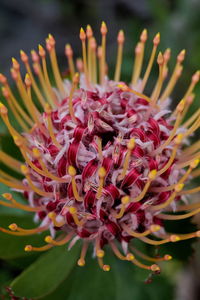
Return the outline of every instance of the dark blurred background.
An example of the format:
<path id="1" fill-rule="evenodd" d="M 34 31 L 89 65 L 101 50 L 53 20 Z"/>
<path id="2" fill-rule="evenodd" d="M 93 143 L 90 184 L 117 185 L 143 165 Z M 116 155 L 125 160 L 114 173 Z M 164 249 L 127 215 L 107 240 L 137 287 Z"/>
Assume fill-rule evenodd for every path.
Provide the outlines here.
<path id="1" fill-rule="evenodd" d="M 57 42 L 57 50 L 59 61 L 63 67 L 63 72 L 67 66 L 66 58 L 64 56 L 64 47 L 66 43 L 70 43 L 74 47 L 74 52 L 77 57 L 81 55 L 81 46 L 79 38 L 79 31 L 81 26 L 86 27 L 89 23 L 92 27 L 99 43 L 100 39 L 99 31 L 102 19 L 106 22 L 109 30 L 107 46 L 108 52 L 108 61 L 110 68 L 110 76 L 113 73 L 116 55 L 116 37 L 119 29 L 124 29 L 126 38 L 122 75 L 124 80 L 130 80 L 132 68 L 134 48 L 141 32 L 144 28 L 148 28 L 149 40 L 145 59 L 147 62 L 151 48 L 151 42 L 154 36 L 157 32 L 161 32 L 161 41 L 160 48 L 162 52 L 169 46 L 172 50 L 172 56 L 170 66 L 172 67 L 176 60 L 176 56 L 182 49 L 186 49 L 187 53 L 183 75 L 179 85 L 175 90 L 174 95 L 175 99 L 180 99 L 190 81 L 191 75 L 200 68 L 200 0 L 194 0 L 80 0 L 69 1 L 64 0 L 0 0 L 0 71 L 8 76 L 11 65 L 11 57 L 19 58 L 19 50 L 22 49 L 28 53 L 33 49 L 37 49 L 39 42 L 43 45 L 48 33 L 52 33 L 55 37 Z M 175 294 L 174 299 L 179 300 L 195 300 L 200 299 L 199 266 L 198 251 L 196 256 L 190 259 L 188 264 L 181 268 L 177 268 L 176 276 L 170 273 L 171 271 L 176 272 L 176 264 L 166 272 L 168 277 L 172 277 L 176 282 Z M 200 88 L 196 88 L 197 99 L 193 107 L 193 110 L 199 107 Z M 156 76 L 156 69 L 153 76 Z"/>

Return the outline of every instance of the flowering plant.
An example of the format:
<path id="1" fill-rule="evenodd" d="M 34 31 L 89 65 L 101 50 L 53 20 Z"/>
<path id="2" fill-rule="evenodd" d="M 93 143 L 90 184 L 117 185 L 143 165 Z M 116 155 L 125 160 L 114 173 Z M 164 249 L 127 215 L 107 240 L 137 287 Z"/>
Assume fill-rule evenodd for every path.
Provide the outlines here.
<path id="1" fill-rule="evenodd" d="M 90 25 L 86 31 L 80 29 L 80 37 L 82 45 L 82 59 L 77 60 L 75 69 L 71 45 L 66 45 L 65 52 L 68 60 L 70 80 L 62 78 L 57 62 L 54 37 L 50 34 L 46 40 L 46 49 L 49 55 L 56 87 L 51 84 L 47 67 L 45 50 L 40 44 L 38 52 L 31 52 L 35 77 L 29 63 L 29 59 L 25 52 L 21 51 L 21 59 L 27 71 L 24 81 L 20 72 L 20 64 L 13 57 L 11 74 L 23 103 L 19 103 L 11 89 L 6 77 L 1 74 L 0 79 L 3 94 L 8 104 L 0 103 L 0 112 L 2 119 L 19 150 L 25 163 L 0 150 L 1 163 L 11 171 L 0 170 L 0 182 L 9 187 L 16 193 L 21 193 L 27 203 L 18 202 L 11 192 L 2 193 L 1 205 L 34 213 L 35 229 L 25 229 L 15 222 L 8 225 L 9 228 L 0 227 L 0 232 L 15 236 L 24 237 L 41 233 L 45 233 L 43 245 L 26 244 L 24 248 L 26 252 L 38 252 L 47 250 L 56 246 L 68 245 L 69 252 L 78 251 L 72 249 L 79 239 L 83 242 L 77 264 L 84 267 L 89 244 L 93 245 L 93 254 L 96 258 L 101 269 L 108 272 L 112 267 L 106 257 L 106 248 L 108 244 L 114 255 L 154 274 L 160 272 L 159 262 L 169 260 L 173 257 L 169 254 L 151 256 L 141 251 L 137 245 L 138 241 L 156 246 L 199 237 L 200 231 L 183 234 L 166 231 L 165 220 L 183 220 L 200 212 L 200 204 L 192 202 L 190 196 L 199 191 L 199 187 L 190 189 L 186 186 L 200 174 L 198 167 L 199 159 L 199 140 L 191 145 L 189 138 L 200 126 L 200 109 L 185 122 L 184 118 L 194 98 L 193 90 L 199 79 L 199 70 L 192 76 L 191 83 L 173 111 L 169 109 L 171 94 L 182 72 L 182 65 L 185 55 L 185 50 L 181 51 L 177 57 L 177 61 L 171 76 L 163 89 L 163 85 L 168 76 L 168 64 L 170 57 L 170 49 L 158 54 L 157 63 L 159 71 L 158 78 L 151 94 L 147 96 L 145 90 L 152 69 L 160 39 L 159 33 L 154 37 L 151 55 L 143 77 L 141 74 L 148 31 L 143 31 L 135 50 L 135 58 L 131 82 L 129 86 L 120 79 L 124 41 L 124 32 L 120 30 L 117 39 L 118 44 L 116 68 L 113 81 L 107 77 L 108 67 L 106 61 L 106 45 L 107 27 L 103 21 L 101 28 L 102 42 L 98 48 Z M 7 106 L 14 116 L 21 129 L 13 125 Z M 12 170 L 23 176 L 22 180 L 15 178 L 11 172 Z"/>

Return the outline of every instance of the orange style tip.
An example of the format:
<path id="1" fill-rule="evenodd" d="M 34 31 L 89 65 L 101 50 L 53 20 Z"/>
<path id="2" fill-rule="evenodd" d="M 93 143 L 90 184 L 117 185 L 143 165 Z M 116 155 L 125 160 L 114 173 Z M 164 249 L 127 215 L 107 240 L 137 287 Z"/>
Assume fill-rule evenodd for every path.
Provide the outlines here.
<path id="1" fill-rule="evenodd" d="M 39 54 L 41 57 L 45 57 L 46 52 L 45 51 L 42 45 L 39 44 L 38 46 Z"/>
<path id="2" fill-rule="evenodd" d="M 193 83 L 197 83 L 199 81 L 200 77 L 200 71 L 196 71 L 192 77 L 192 81 Z"/>
<path id="3" fill-rule="evenodd" d="M 104 167 L 100 167 L 98 171 L 98 174 L 100 178 L 104 178 L 106 175 L 106 171 Z"/>
<path id="4" fill-rule="evenodd" d="M 80 76 L 78 72 L 76 73 L 75 74 L 73 78 L 73 83 L 78 84 L 79 82 Z"/>
<path id="5" fill-rule="evenodd" d="M 110 266 L 108 265 L 103 265 L 103 271 L 107 271 L 106 272 L 110 271 Z"/>
<path id="6" fill-rule="evenodd" d="M 93 36 L 93 32 L 91 26 L 88 24 L 86 28 L 86 32 L 87 38 L 91 38 Z"/>
<path id="7" fill-rule="evenodd" d="M 168 261 L 172 259 L 172 256 L 167 254 L 164 256 L 164 260 Z"/>
<path id="8" fill-rule="evenodd" d="M 32 82 L 31 83 L 31 79 L 28 73 L 25 75 L 25 83 L 27 87 L 30 87 Z"/>
<path id="9" fill-rule="evenodd" d="M 77 213 L 77 211 L 76 207 L 71 207 L 70 206 L 69 211 L 72 215 Z"/>
<path id="10" fill-rule="evenodd" d="M 13 231 L 16 231 L 18 227 L 17 224 L 13 223 L 9 225 L 8 228 Z"/>
<path id="11" fill-rule="evenodd" d="M 183 183 L 179 183 L 181 184 L 177 184 L 175 187 L 175 192 L 179 192 L 183 189 L 184 185 Z"/>
<path id="12" fill-rule="evenodd" d="M 118 84 L 117 87 L 121 89 L 123 91 L 128 91 L 128 89 L 129 89 L 127 85 L 123 84 Z"/>
<path id="13" fill-rule="evenodd" d="M 186 100 L 189 105 L 192 104 L 193 101 L 195 97 L 195 95 L 193 92 L 192 94 L 188 96 Z"/>
<path id="14" fill-rule="evenodd" d="M 21 59 L 24 63 L 28 62 L 28 57 L 26 53 L 22 50 L 20 50 L 20 53 Z"/>
<path id="15" fill-rule="evenodd" d="M 196 237 L 198 237 L 199 239 L 200 235 L 200 231 L 199 229 L 196 233 Z"/>
<path id="16" fill-rule="evenodd" d="M 125 40 L 124 31 L 122 30 L 120 30 L 117 37 L 117 40 L 119 44 L 123 44 Z"/>
<path id="17" fill-rule="evenodd" d="M 72 57 L 73 53 L 73 51 L 70 44 L 66 44 L 65 47 L 65 53 L 67 57 Z"/>
<path id="18" fill-rule="evenodd" d="M 70 165 L 68 168 L 68 174 L 73 177 L 74 176 L 76 175 L 76 169 L 72 166 Z"/>
<path id="19" fill-rule="evenodd" d="M 31 56 L 34 63 L 35 61 L 35 63 L 39 61 L 39 57 L 36 51 L 35 50 L 31 50 Z"/>
<path id="20" fill-rule="evenodd" d="M 97 257 L 102 258 L 103 258 L 105 254 L 104 250 L 100 250 L 102 249 L 98 250 L 97 251 L 96 253 Z"/>
<path id="21" fill-rule="evenodd" d="M 180 63 L 182 63 L 185 58 L 186 50 L 184 49 L 178 54 L 177 59 L 177 61 Z"/>
<path id="22" fill-rule="evenodd" d="M 50 212 L 49 214 L 48 212 L 48 216 L 50 219 L 54 219 L 56 217 L 56 213 L 54 212 Z"/>
<path id="23" fill-rule="evenodd" d="M 52 238 L 51 236 L 46 236 L 44 240 L 45 240 L 46 243 L 51 243 L 53 239 Z"/>
<path id="24" fill-rule="evenodd" d="M 169 48 L 167 48 L 164 53 L 164 55 L 163 55 L 165 60 L 168 61 L 170 57 L 171 53 L 171 49 Z"/>
<path id="25" fill-rule="evenodd" d="M 145 43 L 148 37 L 147 29 L 144 29 L 141 34 L 140 37 L 140 41 L 144 43 Z"/>
<path id="26" fill-rule="evenodd" d="M 17 60 L 13 57 L 12 56 L 12 60 L 13 68 L 18 71 L 20 66 Z"/>
<path id="27" fill-rule="evenodd" d="M 180 241 L 180 237 L 176 235 L 171 235 L 170 238 L 171 243 L 172 242 L 176 242 Z"/>
<path id="28" fill-rule="evenodd" d="M 135 257 L 132 253 L 128 253 L 126 256 L 126 260 L 131 261 L 135 259 Z"/>
<path id="29" fill-rule="evenodd" d="M 8 110 L 4 104 L 0 102 L 0 114 L 5 115 L 7 115 L 8 111 Z"/>
<path id="30" fill-rule="evenodd" d="M 200 160 L 199 159 L 195 159 L 190 165 L 190 166 L 192 169 L 196 168 L 199 164 Z"/>
<path id="31" fill-rule="evenodd" d="M 30 245 L 26 245 L 24 249 L 27 253 L 28 252 L 32 251 L 32 246 Z"/>
<path id="32" fill-rule="evenodd" d="M 4 193 L 2 194 L 3 198 L 4 198 L 10 201 L 12 199 L 12 195 L 9 193 Z"/>
<path id="33" fill-rule="evenodd" d="M 0 83 L 4 84 L 7 83 L 7 79 L 1 72 L 0 74 Z"/>
<path id="34" fill-rule="evenodd" d="M 153 272 L 159 272 L 160 271 L 160 267 L 158 265 L 154 264 L 152 265 L 150 266 L 152 267 L 150 267 Z"/>
<path id="35" fill-rule="evenodd" d="M 160 230 L 161 229 L 160 225 L 154 224 L 150 226 L 150 231 L 152 232 L 156 232 Z"/>
<path id="36" fill-rule="evenodd" d="M 26 175 L 29 173 L 29 170 L 27 166 L 23 165 L 20 166 L 22 167 L 20 167 L 23 174 Z"/>
<path id="37" fill-rule="evenodd" d="M 81 27 L 79 36 L 82 41 L 84 41 L 86 39 L 86 35 L 84 29 Z"/>
<path id="38" fill-rule="evenodd" d="M 5 98 L 8 99 L 10 94 L 9 94 L 8 90 L 4 87 L 0 88 L 2 89 L 2 93 Z"/>
<path id="39" fill-rule="evenodd" d="M 41 157 L 41 153 L 40 152 L 37 148 L 33 148 L 32 151 L 34 157 L 36 158 L 40 158 Z"/>
<path id="40" fill-rule="evenodd" d="M 160 33 L 157 33 L 153 40 L 154 45 L 157 46 L 158 46 L 158 45 L 160 42 Z"/>
<path id="41" fill-rule="evenodd" d="M 102 35 L 106 35 L 108 30 L 107 29 L 106 23 L 103 21 L 101 24 L 101 29 L 100 30 Z"/>
<path id="42" fill-rule="evenodd" d="M 154 180 L 155 179 L 157 174 L 157 170 L 155 169 L 154 169 L 150 171 L 148 177 L 150 180 Z"/>
<path id="43" fill-rule="evenodd" d="M 128 150 L 133 150 L 135 146 L 135 139 L 133 138 L 132 137 L 129 141 L 127 146 Z"/>
<path id="44" fill-rule="evenodd" d="M 22 145 L 22 142 L 20 138 L 18 136 L 14 136 L 13 139 L 14 139 L 14 143 L 19 147 L 23 146 Z"/>
<path id="45" fill-rule="evenodd" d="M 161 52 L 159 52 L 157 59 L 157 63 L 160 65 L 162 65 L 164 62 L 163 56 Z"/>
<path id="46" fill-rule="evenodd" d="M 85 260 L 83 259 L 79 259 L 77 263 L 78 265 L 78 266 L 82 267 L 85 266 Z"/>
<path id="47" fill-rule="evenodd" d="M 183 139 L 183 134 L 178 134 L 174 141 L 176 145 L 182 144 L 181 143 Z"/>
<path id="48" fill-rule="evenodd" d="M 121 203 L 124 204 L 124 205 L 129 203 L 130 199 L 130 197 L 129 196 L 125 196 L 121 198 Z"/>

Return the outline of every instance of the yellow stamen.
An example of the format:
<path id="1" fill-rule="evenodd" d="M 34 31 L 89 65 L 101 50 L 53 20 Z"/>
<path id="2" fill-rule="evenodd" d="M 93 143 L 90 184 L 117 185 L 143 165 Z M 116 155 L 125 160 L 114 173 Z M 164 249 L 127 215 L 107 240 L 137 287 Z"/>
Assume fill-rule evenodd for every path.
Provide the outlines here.
<path id="1" fill-rule="evenodd" d="M 159 97 L 162 87 L 164 79 L 163 75 L 164 67 L 164 60 L 163 56 L 161 52 L 159 52 L 157 62 L 159 66 L 159 76 L 156 84 L 155 87 L 154 92 L 153 90 L 151 97 L 149 98 L 153 99 L 151 101 L 151 105 L 154 106 L 155 106 L 156 103 Z"/>
<path id="2" fill-rule="evenodd" d="M 170 95 L 174 88 L 177 82 L 177 81 L 181 74 L 183 68 L 181 64 L 183 61 L 185 57 L 185 50 L 182 50 L 177 57 L 177 61 L 175 66 L 171 77 L 168 83 L 168 84 L 165 89 L 160 98 L 161 103 L 163 101 Z"/>
<path id="3" fill-rule="evenodd" d="M 86 36 L 85 32 L 83 28 L 81 28 L 80 31 L 80 37 L 82 44 L 82 48 L 83 64 L 84 71 L 86 82 L 86 84 L 89 85 L 89 77 L 88 73 L 87 60 L 86 43 Z"/>
<path id="4" fill-rule="evenodd" d="M 151 55 L 149 60 L 148 65 L 143 78 L 141 86 L 141 91 L 142 93 L 144 89 L 148 80 L 153 64 L 155 57 L 157 48 L 160 42 L 160 33 L 157 33 L 155 37 L 154 36 L 153 44 L 154 44 Z"/>
<path id="5" fill-rule="evenodd" d="M 21 233 L 21 235 L 32 235 L 38 233 L 44 232 L 44 231 L 48 230 L 48 225 L 39 227 L 34 229 L 24 229 L 18 226 L 17 224 L 13 223 L 8 226 L 11 231 L 17 231 L 17 233 Z"/>
<path id="6" fill-rule="evenodd" d="M 61 145 L 60 144 L 57 140 L 54 133 L 54 129 L 51 117 L 51 114 L 52 112 L 50 107 L 49 104 L 46 103 L 45 108 L 46 115 L 47 119 L 48 126 L 48 130 L 53 143 L 54 143 L 54 145 L 60 149 L 61 149 Z"/>
<path id="7" fill-rule="evenodd" d="M 125 39 L 123 30 L 120 30 L 118 34 L 117 41 L 118 43 L 117 58 L 115 72 L 114 79 L 116 82 L 120 80 L 121 69 L 122 63 L 122 59 L 123 51 L 124 41 Z"/>
<path id="8" fill-rule="evenodd" d="M 49 33 L 48 38 L 46 41 L 47 45 L 47 49 L 49 52 L 49 54 L 51 62 L 53 72 L 56 83 L 57 86 L 63 98 L 64 97 L 66 96 L 66 92 L 65 92 L 63 83 L 58 66 L 56 54 L 55 47 L 55 40 L 51 34 L 50 35 Z"/>
<path id="9" fill-rule="evenodd" d="M 106 171 L 104 167 L 100 167 L 98 171 L 99 179 L 99 185 L 96 196 L 97 199 L 101 199 L 100 198 L 102 194 L 103 189 L 104 181 L 106 175 Z"/>
<path id="10" fill-rule="evenodd" d="M 127 146 L 128 151 L 127 151 L 124 162 L 123 167 L 123 168 L 122 172 L 120 176 L 120 180 L 123 180 L 125 176 L 128 169 L 129 163 L 129 161 L 131 157 L 132 150 L 134 149 L 135 145 L 135 139 L 133 138 L 131 138 L 128 143 Z"/>
<path id="11" fill-rule="evenodd" d="M 102 52 L 101 62 L 100 66 L 101 72 L 100 83 L 103 84 L 104 82 L 106 71 L 106 36 L 108 29 L 107 31 L 107 27 L 105 23 L 106 22 L 102 22 L 100 32 L 101 30 L 102 40 L 101 46 Z"/>
<path id="12" fill-rule="evenodd" d="M 71 214 L 73 218 L 76 225 L 79 226 L 83 226 L 84 222 L 85 224 L 86 219 L 84 218 L 80 221 L 78 218 L 77 214 L 77 210 L 76 207 L 71 207 L 73 206 L 69 207 L 69 211 Z"/>
<path id="13" fill-rule="evenodd" d="M 147 192 L 150 186 L 152 181 L 156 178 L 157 174 L 157 171 L 156 170 L 152 170 L 152 172 L 151 170 L 148 176 L 148 179 L 141 193 L 135 198 L 130 201 L 132 202 L 137 202 L 143 199 Z"/>
<path id="14" fill-rule="evenodd" d="M 76 124 L 77 122 L 74 112 L 73 103 L 73 96 L 79 82 L 79 73 L 75 73 L 74 78 L 73 76 L 72 86 L 70 91 L 69 100 L 69 109 L 70 115 L 72 119 Z"/>
<path id="15" fill-rule="evenodd" d="M 99 266 L 102 270 L 107 272 L 110 271 L 110 265 L 105 265 L 102 258 L 98 257 L 98 260 Z"/>
<path id="16" fill-rule="evenodd" d="M 80 257 L 77 263 L 79 266 L 83 267 L 85 264 L 85 258 L 87 251 L 89 243 L 88 242 L 84 242 L 82 248 Z"/>
<path id="17" fill-rule="evenodd" d="M 65 53 L 67 57 L 68 61 L 69 68 L 70 72 L 71 78 L 73 78 L 75 74 L 75 70 L 73 58 L 73 51 L 70 44 L 67 44 L 65 47 Z"/>
<path id="18" fill-rule="evenodd" d="M 168 261 L 172 259 L 172 257 L 173 256 L 166 254 L 162 257 L 150 257 L 143 253 L 141 251 L 134 247 L 131 247 L 131 250 L 137 254 L 139 256 L 144 259 L 148 261 L 157 262 L 164 261 Z"/>
<path id="19" fill-rule="evenodd" d="M 140 76 L 141 71 L 143 62 L 144 54 L 145 45 L 147 38 L 147 31 L 148 30 L 144 29 L 140 37 L 140 41 L 137 45 L 135 49 L 135 59 L 131 84 L 134 85 L 137 83 L 138 79 Z"/>
<path id="20" fill-rule="evenodd" d="M 11 202 L 13 206 L 13 207 L 18 208 L 25 211 L 34 212 L 38 212 L 44 210 L 45 210 L 45 206 L 30 207 L 32 206 L 22 204 L 18 202 L 14 199 L 10 193 L 5 193 L 1 195 L 3 196 L 2 197 L 6 199 L 7 200 L 11 201 Z"/>
<path id="21" fill-rule="evenodd" d="M 45 242 L 51 244 L 55 246 L 60 246 L 64 245 L 69 242 L 69 241 L 72 237 L 74 233 L 72 232 L 68 234 L 64 237 L 65 238 L 55 240 L 51 238 L 53 237 L 49 236 L 46 236 L 45 238 Z"/>
<path id="22" fill-rule="evenodd" d="M 71 177 L 72 188 L 74 196 L 77 201 L 82 202 L 83 200 L 79 195 L 76 184 L 75 175 L 76 177 L 76 170 L 73 166 L 69 166 L 68 168 L 68 172 Z"/>
<path id="23" fill-rule="evenodd" d="M 48 250 L 54 246 L 50 244 L 49 244 L 41 247 L 34 247 L 31 245 L 26 245 L 24 249 L 26 252 L 30 252 L 32 251 L 39 252 Z"/>
<path id="24" fill-rule="evenodd" d="M 123 217 L 125 210 L 126 206 L 129 202 L 130 201 L 130 197 L 128 196 L 124 196 L 123 198 L 122 196 L 121 202 L 121 206 L 120 210 L 117 214 L 113 214 L 113 216 L 117 219 L 119 219 Z"/>
<path id="25" fill-rule="evenodd" d="M 143 231 L 145 232 L 139 233 L 134 231 L 130 229 L 129 228 L 127 225 L 123 224 L 122 227 L 128 234 L 132 236 L 137 238 L 146 236 L 152 233 L 156 232 L 160 230 L 160 226 L 155 224 L 151 225 L 150 228 L 150 229 Z"/>

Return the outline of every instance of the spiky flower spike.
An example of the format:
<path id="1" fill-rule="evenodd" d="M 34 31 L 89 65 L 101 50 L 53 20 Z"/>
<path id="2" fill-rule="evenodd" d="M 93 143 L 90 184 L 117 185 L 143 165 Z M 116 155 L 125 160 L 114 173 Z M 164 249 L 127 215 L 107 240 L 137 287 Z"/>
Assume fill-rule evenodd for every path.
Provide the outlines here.
<path id="1" fill-rule="evenodd" d="M 11 73 L 24 104 L 20 105 L 12 92 L 5 76 L 0 75 L 3 94 L 22 130 L 20 134 L 9 120 L 7 107 L 1 103 L 0 108 L 1 117 L 25 160 L 25 164 L 13 158 L 1 150 L 0 154 L 1 162 L 11 169 L 23 174 L 25 178 L 22 182 L 0 170 L 0 182 L 21 193 L 27 198 L 27 205 L 18 203 L 10 193 L 3 194 L 0 204 L 33 212 L 39 225 L 34 229 L 24 229 L 15 224 L 10 224 L 9 229 L 0 228 L 1 231 L 13 235 L 27 235 L 47 231 L 51 233 L 45 237 L 46 244 L 38 248 L 31 245 L 25 246 L 25 251 L 41 251 L 70 242 L 69 249 L 81 238 L 83 247 L 77 265 L 84 266 L 88 244 L 92 244 L 100 267 L 106 272 L 111 267 L 104 263 L 105 245 L 109 244 L 115 255 L 122 260 L 127 260 L 140 267 L 157 273 L 160 269 L 156 262 L 172 259 L 170 255 L 153 259 L 134 247 L 135 239 L 151 245 L 160 245 L 170 242 L 175 242 L 200 236 L 200 231 L 184 234 L 179 234 L 166 232 L 163 220 L 178 220 L 190 217 L 200 212 L 200 203 L 183 203 L 189 195 L 199 192 L 200 187 L 188 189 L 187 184 L 200 174 L 200 169 L 194 170 L 199 163 L 200 151 L 200 141 L 188 146 L 188 138 L 200 127 L 200 109 L 183 124 L 183 119 L 194 98 L 193 90 L 199 79 L 199 70 L 193 75 L 189 86 L 173 113 L 169 109 L 169 97 L 181 74 L 185 51 L 181 50 L 171 76 L 163 89 L 163 84 L 168 72 L 168 62 L 170 58 L 170 49 L 158 54 L 157 61 L 159 72 L 158 79 L 150 96 L 143 95 L 156 55 L 156 51 L 160 41 L 159 33 L 154 37 L 152 52 L 144 74 L 141 76 L 147 33 L 144 29 L 136 47 L 132 78 L 130 86 L 120 81 L 120 77 L 124 42 L 124 32 L 120 30 L 117 39 L 118 46 L 116 67 L 114 81 L 107 79 L 106 45 L 107 27 L 103 21 L 101 28 L 102 41 L 98 48 L 90 25 L 85 32 L 81 27 L 80 34 L 83 58 L 78 60 L 75 69 L 71 45 L 66 45 L 65 51 L 69 66 L 71 81 L 62 79 L 58 66 L 55 49 L 55 40 L 51 34 L 46 40 L 46 49 L 39 45 L 39 52 L 31 51 L 35 78 L 29 63 L 29 57 L 21 50 L 21 59 L 25 65 L 27 72 L 24 81 L 21 75 L 19 63 L 13 57 Z M 46 50 L 48 52 L 56 86 L 52 87 L 47 69 Z M 140 259 L 150 261 L 154 264 L 143 264 Z M 33 102 L 32 93 L 37 97 L 38 103 Z"/>

